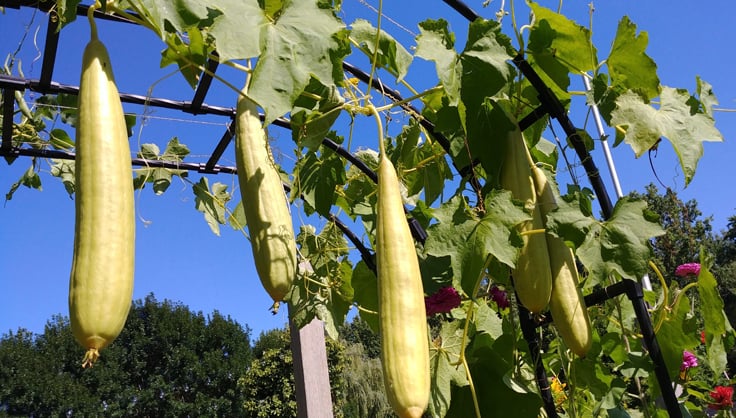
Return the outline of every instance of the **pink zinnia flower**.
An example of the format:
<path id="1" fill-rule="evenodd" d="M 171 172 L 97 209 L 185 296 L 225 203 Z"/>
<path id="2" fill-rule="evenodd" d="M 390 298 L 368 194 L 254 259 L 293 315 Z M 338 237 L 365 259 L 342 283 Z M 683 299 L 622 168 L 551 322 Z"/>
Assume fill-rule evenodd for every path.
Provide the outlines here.
<path id="1" fill-rule="evenodd" d="M 683 354 L 683 359 L 680 370 L 684 371 L 692 367 L 697 367 L 698 365 L 698 361 L 696 356 L 688 351 L 684 351 Z"/>
<path id="2" fill-rule="evenodd" d="M 444 287 L 439 289 L 436 293 L 425 298 L 425 307 L 427 316 L 431 316 L 440 313 L 448 313 L 454 308 L 459 306 L 461 302 L 461 298 L 457 290 L 452 287 Z"/>
<path id="3" fill-rule="evenodd" d="M 733 387 L 729 386 L 716 386 L 713 391 L 710 392 L 710 396 L 714 402 L 709 403 L 709 407 L 713 409 L 722 410 L 728 409 L 733 407 Z"/>
<path id="4" fill-rule="evenodd" d="M 700 272 L 701 267 L 699 263 L 687 263 L 681 265 L 677 267 L 675 271 L 675 275 L 679 277 L 698 276 Z"/>
<path id="5" fill-rule="evenodd" d="M 497 305 L 499 309 L 504 309 L 509 307 L 510 303 L 508 297 L 507 292 L 501 289 L 495 285 L 493 285 L 490 290 L 490 294 L 491 298 Z"/>

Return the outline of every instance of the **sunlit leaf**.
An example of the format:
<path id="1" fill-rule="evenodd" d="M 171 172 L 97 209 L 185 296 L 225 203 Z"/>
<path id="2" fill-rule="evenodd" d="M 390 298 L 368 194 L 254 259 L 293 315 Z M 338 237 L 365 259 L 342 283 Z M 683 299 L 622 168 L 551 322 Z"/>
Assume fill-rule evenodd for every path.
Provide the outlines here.
<path id="1" fill-rule="evenodd" d="M 589 240 L 579 248 L 578 255 L 582 260 L 599 260 L 600 264 L 582 262 L 590 269 L 592 274 L 599 274 L 602 278 L 614 271 L 625 277 L 640 278 L 646 273 L 648 261 L 651 255 L 650 240 L 665 233 L 659 225 L 646 211 L 646 203 L 642 201 L 634 201 L 623 198 L 616 203 L 611 218 L 593 228 L 592 234 L 588 235 Z"/>
<path id="2" fill-rule="evenodd" d="M 648 35 L 645 31 L 636 36 L 636 25 L 627 17 L 623 17 L 619 23 L 612 49 L 606 62 L 609 70 L 612 84 L 621 86 L 625 89 L 636 91 L 651 99 L 659 95 L 659 79 L 656 72 L 657 68 L 656 64 L 645 52 L 648 42 Z"/>
<path id="3" fill-rule="evenodd" d="M 731 326 L 724 312 L 724 303 L 720 295 L 717 282 L 710 270 L 712 259 L 703 251 L 701 251 L 700 262 L 701 269 L 697 281 L 698 292 L 700 299 L 700 308 L 705 329 L 707 354 L 707 363 L 716 375 L 722 374 L 726 370 L 727 364 L 727 351 L 724 345 L 724 337 L 727 332 L 732 332 Z"/>
<path id="4" fill-rule="evenodd" d="M 257 57 L 260 52 L 259 40 L 262 27 L 268 23 L 263 10 L 259 7 L 258 0 L 219 0 L 215 6 L 223 12 L 220 16 L 215 17 L 209 32 L 215 39 L 216 48 L 220 59 L 224 61 Z"/>
<path id="5" fill-rule="evenodd" d="M 432 342 L 430 348 L 430 366 L 432 383 L 431 388 L 431 403 L 429 407 L 434 416 L 445 416 L 450 404 L 453 386 L 466 386 L 468 382 L 463 366 L 458 363 L 459 357 L 467 344 L 468 340 L 463 344 L 464 321 L 444 322 L 438 336 Z"/>
<path id="6" fill-rule="evenodd" d="M 697 164 L 703 153 L 703 141 L 723 141 L 722 135 L 715 127 L 712 117 L 693 108 L 693 101 L 697 102 L 687 91 L 663 86 L 660 98 L 660 104 L 658 110 L 644 102 L 640 96 L 633 92 L 627 92 L 618 97 L 616 103 L 617 107 L 612 113 L 612 123 L 625 133 L 624 141 L 632 147 L 638 158 L 655 145 L 663 136 L 669 140 L 678 156 L 682 168 L 685 175 L 686 185 L 692 180 Z"/>
<path id="7" fill-rule="evenodd" d="M 320 155 L 314 152 L 309 152 L 297 162 L 294 171 L 293 191 L 301 197 L 307 205 L 304 209 L 308 215 L 315 211 L 325 217 L 329 217 L 331 208 L 335 202 L 336 194 L 336 188 L 346 182 L 344 162 L 336 153 L 324 147 Z"/>
<path id="8" fill-rule="evenodd" d="M 413 58 L 409 52 L 389 34 L 382 29 L 379 36 L 377 28 L 373 27 L 367 20 L 361 19 L 357 19 L 351 26 L 351 30 L 350 37 L 356 41 L 359 46 L 371 60 L 376 57 L 378 67 L 386 69 L 400 81 L 407 73 Z"/>
<path id="9" fill-rule="evenodd" d="M 195 207 L 198 211 L 203 213 L 204 217 L 212 232 L 219 236 L 220 232 L 219 225 L 225 224 L 226 220 L 225 213 L 225 204 L 231 199 L 231 195 L 227 191 L 227 185 L 217 182 L 213 184 L 211 190 L 208 181 L 206 177 L 201 177 L 198 183 L 193 184 L 192 189 L 195 196 Z"/>
<path id="10" fill-rule="evenodd" d="M 529 2 L 531 8 L 534 15 L 534 22 L 529 37 L 529 49 L 536 54 L 551 54 L 562 64 L 568 67 L 571 72 L 589 71 L 594 69 L 597 63 L 596 50 L 591 40 L 591 31 L 561 14 L 557 13 L 534 2 Z"/>
<path id="11" fill-rule="evenodd" d="M 416 56 L 435 63 L 437 74 L 447 96 L 448 97 L 450 106 L 457 106 L 460 101 L 460 79 L 462 68 L 459 64 L 459 58 L 457 53 L 454 49 L 455 36 L 449 30 L 448 22 L 442 19 L 437 20 L 427 20 L 419 23 L 420 34 L 417 38 L 417 48 L 415 52 Z"/>
<path id="12" fill-rule="evenodd" d="M 320 8 L 314 0 L 288 1 L 276 21 L 265 26 L 261 34 L 261 54 L 251 78 L 250 93 L 253 99 L 263 107 L 265 114 L 264 125 L 268 125 L 275 119 L 290 111 L 292 106 L 313 76 L 328 88 L 333 85 L 337 73 L 342 77 L 342 56 L 346 53 L 345 46 L 346 40 L 338 35 L 344 28 L 344 24 L 334 16 L 331 10 Z"/>

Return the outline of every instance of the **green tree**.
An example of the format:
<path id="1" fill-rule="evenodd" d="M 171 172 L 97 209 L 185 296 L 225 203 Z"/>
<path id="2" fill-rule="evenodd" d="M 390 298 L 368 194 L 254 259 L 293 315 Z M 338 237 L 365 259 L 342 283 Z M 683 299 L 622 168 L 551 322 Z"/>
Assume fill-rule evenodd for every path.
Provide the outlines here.
<path id="1" fill-rule="evenodd" d="M 729 217 L 727 230 L 717 237 L 714 246 L 715 261 L 714 274 L 719 278 L 719 282 L 722 292 L 728 292 L 733 293 L 733 289 L 736 289 L 736 215 Z"/>
<path id="2" fill-rule="evenodd" d="M 238 386 L 245 396 L 243 404 L 246 416 L 256 418 L 288 418 L 297 416 L 297 409 L 294 377 L 290 335 L 288 329 L 275 329 L 261 334 L 254 344 L 254 358 L 248 371 L 238 382 Z M 340 342 L 327 339 L 326 344 L 328 360 L 328 370 L 333 402 L 333 412 L 335 417 L 342 417 L 342 405 L 344 397 L 342 392 L 343 370 L 345 368 L 344 347 Z"/>
<path id="3" fill-rule="evenodd" d="M 355 316 L 349 323 L 345 323 L 340 329 L 340 338 L 347 346 L 359 344 L 363 346 L 364 355 L 371 359 L 380 357 L 380 339 L 378 334 L 371 329 L 367 322 L 361 319 L 360 316 Z"/>
<path id="4" fill-rule="evenodd" d="M 712 249 L 714 238 L 712 228 L 712 217 L 703 218 L 695 200 L 683 202 L 672 189 L 668 189 L 661 195 L 656 186 L 650 183 L 645 189 L 645 194 L 631 193 L 636 198 L 644 198 L 650 210 L 658 214 L 662 226 L 666 232 L 664 235 L 654 238 L 653 245 L 655 260 L 664 275 L 669 278 L 674 277 L 675 270 L 680 264 L 698 261 L 701 247 Z"/>
<path id="5" fill-rule="evenodd" d="M 347 345 L 345 350 L 346 364 L 345 371 L 343 375 L 346 398 L 343 410 L 346 418 L 372 418 L 395 417 L 386 397 L 380 360 L 379 358 L 370 356 L 361 343 Z"/>
<path id="6" fill-rule="evenodd" d="M 237 386 L 237 380 L 246 370 L 251 358 L 249 330 L 216 312 L 208 316 L 190 311 L 186 306 L 168 301 L 159 302 L 150 294 L 145 300 L 134 302 L 123 331 L 111 346 L 102 351 L 100 361 L 92 369 L 81 369 L 83 349 L 74 341 L 67 318 L 58 316 L 49 321 L 42 335 L 35 336 L 23 330 L 5 335 L 0 341 L 0 416 L 65 416 L 71 412 L 76 416 L 118 416 L 163 417 L 206 416 L 228 417 L 243 416 L 243 395 Z"/>
<path id="7" fill-rule="evenodd" d="M 380 360 L 380 336 L 372 330 L 367 323 L 358 316 L 355 316 L 352 321 L 343 325 L 340 329 L 340 338 L 345 346 L 345 353 L 346 365 L 343 375 L 343 379 L 345 398 L 343 410 L 346 418 L 395 417 L 386 397 Z"/>

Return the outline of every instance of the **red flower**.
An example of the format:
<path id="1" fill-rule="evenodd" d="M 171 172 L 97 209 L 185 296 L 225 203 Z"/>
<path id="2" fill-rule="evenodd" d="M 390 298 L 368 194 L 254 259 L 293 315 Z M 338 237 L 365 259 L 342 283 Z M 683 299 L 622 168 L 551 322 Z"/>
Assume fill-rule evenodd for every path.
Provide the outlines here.
<path id="1" fill-rule="evenodd" d="M 729 386 L 716 386 L 713 391 L 710 392 L 710 397 L 712 398 L 713 402 L 709 404 L 709 408 L 720 410 L 728 409 L 733 407 L 733 387 Z"/>
<path id="2" fill-rule="evenodd" d="M 461 302 L 461 298 L 457 290 L 452 287 L 443 287 L 431 296 L 425 297 L 425 307 L 427 316 L 431 316 L 440 313 L 448 313 L 454 308 L 459 306 Z"/>
<path id="3" fill-rule="evenodd" d="M 701 331 L 700 335 L 700 339 L 702 344 L 706 344 L 706 336 L 705 331 Z"/>
<path id="4" fill-rule="evenodd" d="M 490 290 L 490 294 L 491 298 L 497 305 L 499 309 L 504 309 L 510 306 L 510 303 L 506 291 L 502 290 L 494 284 Z"/>

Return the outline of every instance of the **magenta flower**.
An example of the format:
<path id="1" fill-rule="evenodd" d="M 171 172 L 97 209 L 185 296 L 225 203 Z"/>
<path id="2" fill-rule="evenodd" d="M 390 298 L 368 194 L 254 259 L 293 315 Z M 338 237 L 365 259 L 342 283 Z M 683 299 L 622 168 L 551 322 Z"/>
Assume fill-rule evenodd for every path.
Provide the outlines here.
<path id="1" fill-rule="evenodd" d="M 699 263 L 687 263 L 681 265 L 677 267 L 675 271 L 675 275 L 679 277 L 698 276 L 700 272 L 701 267 Z"/>
<path id="2" fill-rule="evenodd" d="M 504 309 L 509 307 L 510 303 L 508 297 L 507 292 L 501 289 L 495 285 L 493 285 L 490 290 L 490 294 L 491 298 L 497 305 L 499 309 Z"/>
<path id="3" fill-rule="evenodd" d="M 427 316 L 432 316 L 438 313 L 448 313 L 454 308 L 459 306 L 461 302 L 461 298 L 457 290 L 452 287 L 442 287 L 435 293 L 425 298 L 425 307 Z"/>
<path id="4" fill-rule="evenodd" d="M 693 367 L 697 367 L 698 365 L 698 361 L 696 356 L 688 351 L 684 351 L 683 354 L 683 359 L 680 370 L 681 372 Z"/>

